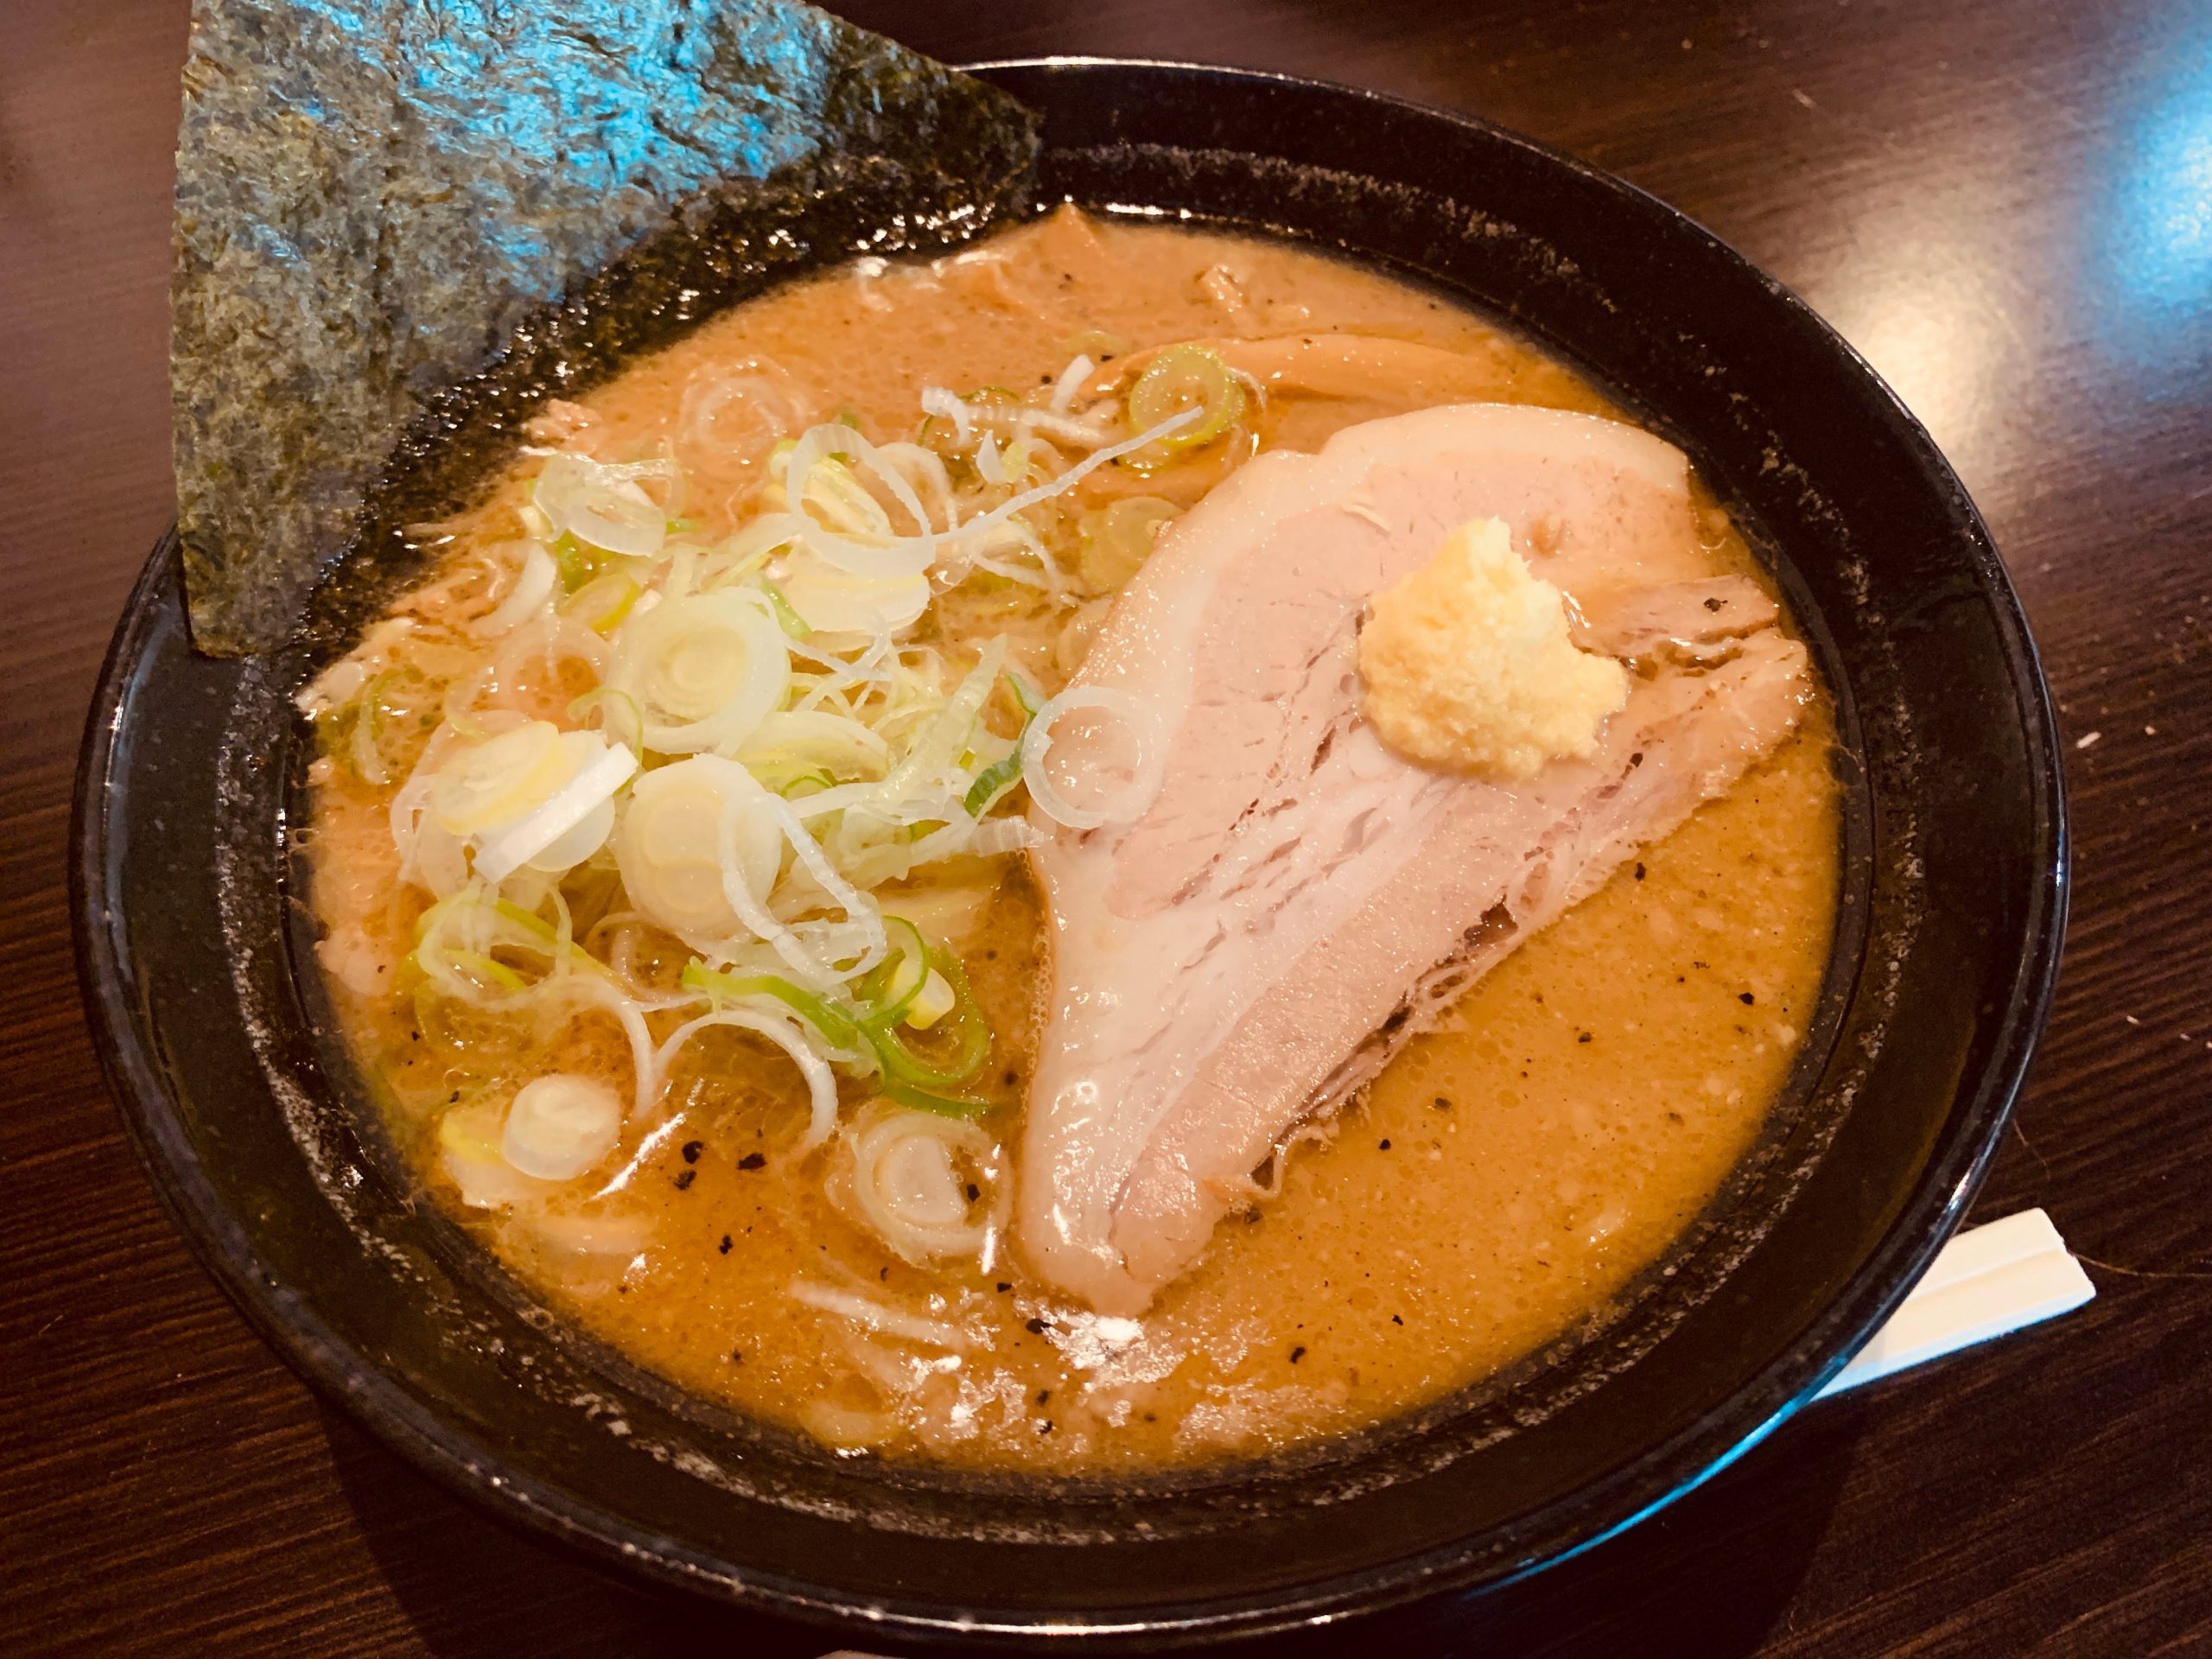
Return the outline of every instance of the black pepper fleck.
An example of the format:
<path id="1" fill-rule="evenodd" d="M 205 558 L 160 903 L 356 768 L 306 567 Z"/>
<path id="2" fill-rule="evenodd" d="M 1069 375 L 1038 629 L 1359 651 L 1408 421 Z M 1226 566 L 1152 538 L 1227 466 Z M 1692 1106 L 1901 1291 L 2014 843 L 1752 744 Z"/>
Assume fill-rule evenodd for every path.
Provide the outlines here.
<path id="1" fill-rule="evenodd" d="M 1578 1044 L 1590 1044 L 1592 1040 L 1592 1034 L 1586 1030 L 1579 1033 L 1577 1039 Z"/>
<path id="2" fill-rule="evenodd" d="M 1392 1142 L 1387 1136 L 1378 1141 L 1378 1150 L 1386 1151 L 1391 1149 Z"/>
<path id="3" fill-rule="evenodd" d="M 1308 1350 L 1303 1345 L 1297 1345 L 1293 1348 L 1289 1356 L 1289 1363 L 1293 1364 L 1299 1363 Z"/>
<path id="4" fill-rule="evenodd" d="M 721 1238 L 717 1248 L 719 1253 L 725 1255 L 730 1253 L 734 1246 L 731 1235 L 724 1234 Z"/>
<path id="5" fill-rule="evenodd" d="M 1010 1282 L 1000 1281 L 995 1284 L 995 1290 L 1000 1294 L 1006 1294 L 1011 1291 L 1012 1287 Z"/>
<path id="6" fill-rule="evenodd" d="M 703 1142 L 696 1140 L 684 1142 L 679 1151 L 685 1164 L 696 1164 L 703 1150 Z"/>
<path id="7" fill-rule="evenodd" d="M 1748 1007 L 1755 1004 L 1755 996 L 1753 993 L 1747 991 L 1739 994 L 1738 1001 Z"/>
<path id="8" fill-rule="evenodd" d="M 971 1182 L 966 1185 L 965 1191 L 968 1200 L 972 1204 L 980 1198 L 981 1190 L 978 1185 Z"/>
<path id="9" fill-rule="evenodd" d="M 1401 1316 L 1394 1313 L 1391 1317 L 1391 1322 L 1395 1325 L 1402 1326 L 1404 1323 Z"/>
<path id="10" fill-rule="evenodd" d="M 1040 1389 L 1036 1395 L 1036 1403 L 1042 1405 L 1047 1403 L 1050 1398 L 1050 1389 Z"/>
<path id="11" fill-rule="evenodd" d="M 1436 1109 L 1448 1111 L 1452 1110 L 1452 1103 L 1448 1097 L 1440 1095 L 1434 1097 L 1433 1103 Z"/>
<path id="12" fill-rule="evenodd" d="M 1033 1317 L 1026 1321 L 1026 1329 L 1033 1334 L 1040 1335 L 1045 1334 L 1048 1328 L 1047 1322 L 1040 1317 Z"/>
<path id="13" fill-rule="evenodd" d="M 741 1350 L 732 1350 L 729 1357 L 732 1363 L 742 1363 L 744 1357 Z"/>
<path id="14" fill-rule="evenodd" d="M 757 1151 L 747 1154 L 739 1160 L 735 1167 L 742 1171 L 755 1171 L 766 1166 L 766 1160 L 765 1155 Z"/>
<path id="15" fill-rule="evenodd" d="M 1723 607 L 1724 601 L 1718 597 L 1710 597 L 1703 601 L 1705 608 L 1713 613 L 1717 613 Z"/>
<path id="16" fill-rule="evenodd" d="M 1005 1086 L 1011 1088 L 1016 1086 L 1019 1082 L 1019 1073 L 1011 1068 L 1002 1073 L 1002 1081 Z"/>
<path id="17" fill-rule="evenodd" d="M 1633 874 L 1635 880 L 1641 881 L 1646 879 L 1647 872 L 1646 866 L 1639 861 L 1635 865 Z"/>
<path id="18" fill-rule="evenodd" d="M 687 1190 L 696 1179 L 697 1173 L 696 1169 L 686 1167 L 675 1177 L 674 1184 L 678 1191 Z"/>

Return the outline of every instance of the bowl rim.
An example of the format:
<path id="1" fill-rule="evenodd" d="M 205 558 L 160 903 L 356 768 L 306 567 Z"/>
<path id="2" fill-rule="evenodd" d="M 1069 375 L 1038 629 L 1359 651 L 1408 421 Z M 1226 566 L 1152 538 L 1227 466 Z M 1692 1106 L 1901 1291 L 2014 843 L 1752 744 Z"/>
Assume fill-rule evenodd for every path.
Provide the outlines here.
<path id="1" fill-rule="evenodd" d="M 499 1458 L 442 1420 L 334 1332 L 302 1297 L 263 1269 L 251 1241 L 208 1182 L 162 1077 L 142 1007 L 132 996 L 119 915 L 111 901 L 111 789 L 127 733 L 124 694 L 179 582 L 175 527 L 162 537 L 134 584 L 99 671 L 74 777 L 68 874 L 78 977 L 103 1075 L 148 1181 L 199 1260 L 263 1340 L 299 1376 L 439 1485 L 468 1503 L 597 1563 L 849 1634 L 859 1624 L 905 1641 L 1131 1640 L 1174 1646 L 1332 1624 L 1455 1589 L 1502 1587 L 1599 1545 L 1693 1490 L 1757 1445 L 1822 1388 L 1895 1309 L 1963 1216 L 1993 1155 L 2055 993 L 2072 880 L 2062 747 L 2054 705 L 2021 602 L 1976 507 L 1929 434 L 1864 357 L 1796 294 L 1689 215 L 1618 175 L 1474 115 L 1332 79 L 1165 59 L 1072 54 L 991 59 L 960 66 L 976 74 L 1064 70 L 1169 74 L 1324 92 L 1473 131 L 1598 185 L 1637 210 L 1676 221 L 1808 324 L 1879 394 L 1884 413 L 1950 480 L 1979 542 L 1968 549 L 2010 672 L 2013 713 L 2022 722 L 2038 855 L 2020 928 L 2024 945 L 1986 1065 L 1956 1099 L 1948 1121 L 1961 1127 L 1946 1156 L 1930 1162 L 1865 1262 L 1791 1346 L 1693 1427 L 1607 1479 L 1623 1490 L 1612 1521 L 1487 1574 L 1452 1547 L 1276 1592 L 1190 1598 L 1122 1622 L 980 1614 L 931 1603 L 900 1604 L 756 1573 L 622 1518 L 598 1503 L 511 1474 L 487 1484 L 481 1471 Z"/>

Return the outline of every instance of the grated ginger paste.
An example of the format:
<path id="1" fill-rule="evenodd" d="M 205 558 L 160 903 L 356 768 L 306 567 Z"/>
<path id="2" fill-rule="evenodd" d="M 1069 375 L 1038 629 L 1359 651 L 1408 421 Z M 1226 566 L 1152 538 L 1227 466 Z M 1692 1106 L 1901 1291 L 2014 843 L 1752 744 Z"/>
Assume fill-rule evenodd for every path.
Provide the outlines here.
<path id="1" fill-rule="evenodd" d="M 1420 764 L 1509 779 L 1528 779 L 1551 760 L 1593 754 L 1603 722 L 1626 702 L 1629 677 L 1619 662 L 1573 646 L 1561 593 L 1535 575 L 1512 549 L 1506 523 L 1492 518 L 1471 522 L 1452 533 L 1428 563 L 1374 596 L 1358 643 L 1366 713 L 1389 747 Z"/>

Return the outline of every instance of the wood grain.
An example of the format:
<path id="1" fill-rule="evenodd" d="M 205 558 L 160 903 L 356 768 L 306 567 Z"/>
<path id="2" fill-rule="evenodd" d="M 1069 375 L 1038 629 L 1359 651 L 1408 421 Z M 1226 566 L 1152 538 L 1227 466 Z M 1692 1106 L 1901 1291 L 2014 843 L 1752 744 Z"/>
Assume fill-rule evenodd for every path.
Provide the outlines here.
<path id="1" fill-rule="evenodd" d="M 2212 6 L 2126 0 L 2096 4 L 1500 0 L 1459 9 L 1405 0 L 1028 0 L 924 7 L 882 3 L 841 9 L 955 60 L 1062 51 L 1192 58 L 1328 76 L 1484 114 L 1611 168 L 1690 212 L 1804 294 L 1847 334 L 1932 428 L 1976 493 L 2023 589 L 2067 723 L 2077 838 L 2075 920 L 2058 1009 L 1980 1216 L 2041 1203 L 2093 1265 L 2100 1299 L 2063 1323 L 1808 1411 L 1696 1495 L 1580 1560 L 1476 1605 L 1433 1607 L 1357 1640 L 1427 1655 L 2148 1656 L 2212 1653 Z M 124 590 L 171 511 L 164 372 L 168 200 L 185 0 L 12 0 L 0 30 L 0 1642 L 10 1654 L 531 1656 L 816 1652 L 818 1640 L 639 1598 L 504 1534 L 429 1488 L 307 1394 L 256 1341 L 190 1262 L 132 1164 L 88 1052 L 69 961 L 62 874 L 68 781 L 86 696 Z"/>

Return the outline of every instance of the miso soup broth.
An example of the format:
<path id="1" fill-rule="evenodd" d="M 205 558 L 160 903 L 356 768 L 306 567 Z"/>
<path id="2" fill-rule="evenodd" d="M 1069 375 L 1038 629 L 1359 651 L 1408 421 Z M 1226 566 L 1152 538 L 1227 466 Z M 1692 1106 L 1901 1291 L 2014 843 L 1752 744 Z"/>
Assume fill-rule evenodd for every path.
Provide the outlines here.
<path id="1" fill-rule="evenodd" d="M 1189 1263 L 1133 1312 L 1071 1293 L 1017 1219 L 1027 1113 L 1053 998 L 1054 936 L 1028 849 L 1042 836 L 1084 836 L 1091 806 L 1047 753 L 1111 701 L 1058 704 L 1131 579 L 1198 504 L 1260 455 L 1316 450 L 1346 428 L 1442 404 L 1517 404 L 1628 418 L 1562 365 L 1433 294 L 1300 248 L 1063 210 L 933 264 L 860 261 L 754 299 L 532 423 L 528 447 L 461 517 L 422 531 L 433 570 L 307 698 L 320 734 L 309 834 L 320 951 L 347 1041 L 410 1168 L 477 1239 L 558 1313 L 685 1389 L 856 1454 L 1046 1472 L 1108 1471 L 1254 1454 L 1375 1424 L 1471 1383 L 1597 1316 L 1682 1233 L 1757 1137 L 1798 1052 L 1827 962 L 1839 881 L 1832 722 L 1815 691 L 1789 735 L 1478 976 L 1361 1085 L 1279 1135 Z M 1772 587 L 1718 505 L 1694 497 L 1699 574 Z M 1623 657 L 1633 687 L 1658 658 Z"/>

